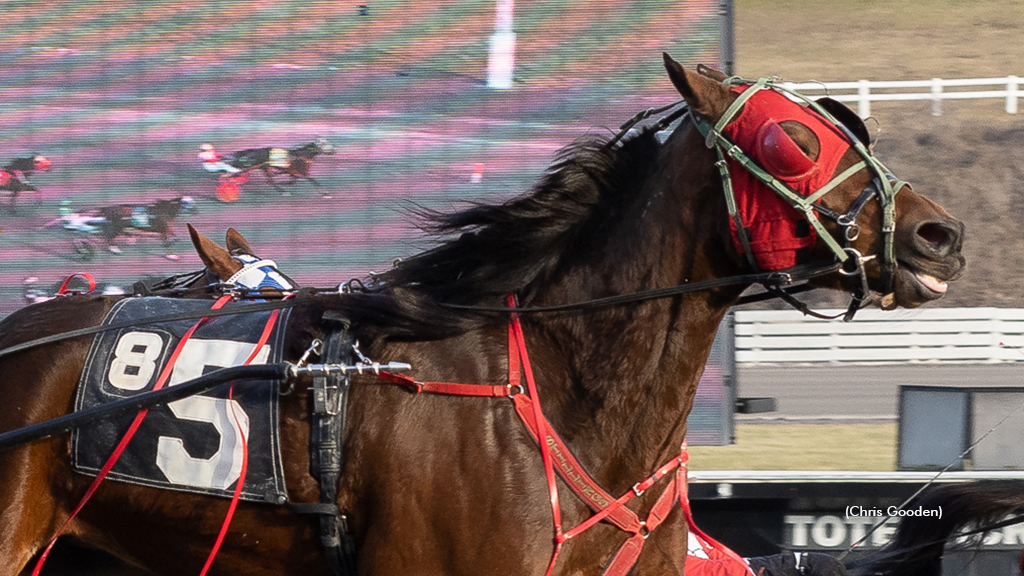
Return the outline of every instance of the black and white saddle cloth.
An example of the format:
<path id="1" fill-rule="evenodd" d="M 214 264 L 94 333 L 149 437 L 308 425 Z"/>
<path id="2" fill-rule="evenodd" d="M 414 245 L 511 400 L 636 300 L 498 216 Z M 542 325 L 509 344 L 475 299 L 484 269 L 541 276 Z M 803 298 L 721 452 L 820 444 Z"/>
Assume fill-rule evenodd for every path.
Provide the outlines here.
<path id="1" fill-rule="evenodd" d="M 229 399 L 229 385 L 150 409 L 130 443 L 107 477 L 138 484 L 227 497 L 232 497 L 247 459 L 241 499 L 279 503 L 286 499 L 278 426 L 278 383 L 273 381 L 239 381 Z M 161 324 L 149 324 L 99 333 L 92 344 L 77 391 L 76 410 L 81 410 L 151 391 L 185 333 L 198 321 L 191 319 Z M 261 312 L 212 317 L 185 342 L 164 387 L 176 385 L 220 368 L 241 365 L 254 352 L 271 312 Z M 95 476 L 107 461 L 136 416 L 130 415 L 102 421 L 72 433 L 72 465 L 76 471 Z M 162 298 L 128 298 L 117 303 L 104 320 L 105 325 L 209 309 L 212 301 Z M 288 310 L 282 310 L 272 333 L 251 364 L 275 363 L 281 360 Z M 226 307 L 247 305 L 231 302 Z"/>

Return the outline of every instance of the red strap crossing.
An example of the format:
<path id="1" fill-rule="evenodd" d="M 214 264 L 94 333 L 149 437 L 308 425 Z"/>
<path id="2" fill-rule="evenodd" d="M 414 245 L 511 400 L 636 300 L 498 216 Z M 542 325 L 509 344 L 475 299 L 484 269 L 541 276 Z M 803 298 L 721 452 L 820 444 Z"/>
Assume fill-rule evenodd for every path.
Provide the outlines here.
<path id="1" fill-rule="evenodd" d="M 737 554 L 709 537 L 693 523 L 686 489 L 686 463 L 688 455 L 684 441 L 679 455 L 663 465 L 647 478 L 618 498 L 613 497 L 591 478 L 543 415 L 521 325 L 517 315 L 511 314 L 508 345 L 509 376 L 507 386 L 433 382 L 419 382 L 407 376 L 382 372 L 376 376 L 381 379 L 407 388 L 414 392 L 486 397 L 508 396 L 512 399 L 518 416 L 540 448 L 549 491 L 554 527 L 554 550 L 545 576 L 552 573 L 563 543 L 602 521 L 607 521 L 630 534 L 604 570 L 601 576 L 626 576 L 638 559 L 646 539 L 669 515 L 677 502 L 681 503 L 685 517 L 691 530 L 741 564 L 748 566 Z M 555 474 L 560 475 L 565 482 L 595 513 L 568 532 L 563 531 Z M 675 472 L 643 521 L 625 505 L 675 470 Z M 514 298 L 510 294 L 508 301 L 510 309 L 515 307 Z M 521 382 L 524 376 L 526 381 L 525 393 Z"/>
<path id="2" fill-rule="evenodd" d="M 220 531 L 213 547 L 201 572 L 200 576 L 206 576 L 220 548 L 229 528 L 243 489 L 247 471 L 248 461 L 248 445 L 245 433 L 241 426 L 234 402 L 229 402 L 230 411 L 233 421 L 242 444 L 242 463 L 234 493 Z M 270 337 L 281 310 L 273 310 L 267 322 L 261 335 L 252 352 L 242 364 L 249 365 L 255 359 Z M 235 384 L 233 381 L 229 389 L 228 399 L 233 400 Z"/>

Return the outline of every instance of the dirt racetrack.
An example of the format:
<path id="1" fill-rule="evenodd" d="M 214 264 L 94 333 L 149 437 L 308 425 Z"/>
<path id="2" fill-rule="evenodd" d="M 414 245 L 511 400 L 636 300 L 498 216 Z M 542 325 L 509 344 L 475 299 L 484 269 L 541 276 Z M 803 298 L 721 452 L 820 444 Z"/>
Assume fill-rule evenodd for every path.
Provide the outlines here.
<path id="1" fill-rule="evenodd" d="M 774 74 L 793 81 L 898 80 L 926 80 L 932 78 L 979 78 L 1024 75 L 1024 53 L 1018 40 L 1024 25 L 1024 2 L 1017 0 L 982 0 L 975 2 L 948 0 L 909 0 L 904 2 L 797 0 L 736 0 L 736 73 L 747 78 Z M 932 116 L 930 101 L 872 102 L 872 112 L 881 127 L 875 150 L 880 158 L 901 178 L 911 182 L 916 190 L 943 205 L 967 225 L 964 252 L 968 260 L 968 272 L 935 306 L 1024 307 L 1024 256 L 1024 102 L 1016 115 L 1006 114 L 1002 99 L 944 100 L 941 116 Z"/>

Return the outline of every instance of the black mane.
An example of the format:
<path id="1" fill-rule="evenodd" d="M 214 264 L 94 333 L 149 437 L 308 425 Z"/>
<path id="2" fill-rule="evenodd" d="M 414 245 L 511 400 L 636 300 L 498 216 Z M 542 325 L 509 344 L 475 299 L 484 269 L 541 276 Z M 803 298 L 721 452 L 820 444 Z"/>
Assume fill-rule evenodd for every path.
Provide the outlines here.
<path id="1" fill-rule="evenodd" d="M 346 296 L 358 324 L 373 324 L 378 336 L 398 338 L 426 338 L 450 336 L 486 323 L 506 320 L 504 315 L 474 313 L 450 308 L 444 304 L 504 306 L 504 296 L 515 292 L 526 305 L 537 289 L 580 255 L 604 240 L 609 223 L 622 219 L 628 206 L 638 199 L 638 194 L 659 153 L 659 143 L 653 130 L 644 131 L 610 148 L 606 137 L 588 136 L 562 149 L 531 192 L 498 205 L 477 204 L 463 211 L 447 214 L 421 210 L 422 228 L 437 239 L 449 238 L 434 248 L 400 261 L 394 268 L 376 278 L 371 289 Z"/>

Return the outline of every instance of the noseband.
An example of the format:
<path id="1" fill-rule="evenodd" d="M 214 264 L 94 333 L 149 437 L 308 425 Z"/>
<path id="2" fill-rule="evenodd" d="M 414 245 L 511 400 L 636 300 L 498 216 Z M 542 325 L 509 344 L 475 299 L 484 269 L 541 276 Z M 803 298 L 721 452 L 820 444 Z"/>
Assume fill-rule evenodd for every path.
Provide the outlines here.
<path id="1" fill-rule="evenodd" d="M 802 213 L 833 253 L 835 259 L 822 266 L 840 265 L 839 272 L 848 278 L 852 299 L 843 320 L 850 321 L 870 292 L 862 263 L 879 256 L 883 290 L 882 307 L 892 307 L 897 264 L 894 245 L 895 216 L 895 195 L 908 183 L 896 179 L 849 128 L 818 103 L 767 78 L 751 81 L 731 76 L 722 83 L 730 87 L 748 86 L 732 103 L 714 125 L 695 111 L 689 111 L 696 127 L 705 138 L 707 147 L 716 149 L 718 160 L 715 164 L 719 170 L 729 213 L 736 225 L 738 237 L 746 258 L 755 271 L 760 270 L 750 246 L 750 240 L 739 213 L 729 168 L 726 157 L 730 157 L 795 210 Z M 739 114 L 745 104 L 761 90 L 773 90 L 804 104 L 839 131 L 863 159 L 833 177 L 828 182 L 809 194 L 803 195 L 766 170 L 747 152 L 725 134 L 725 129 Z M 873 198 L 877 198 L 881 211 L 881 231 L 883 245 L 880 254 L 864 257 L 851 245 L 860 235 L 858 220 L 864 207 Z M 834 212 L 817 201 L 865 167 L 874 174 L 871 180 L 858 197 L 844 213 Z M 842 231 L 843 246 L 824 227 L 817 214 L 833 219 Z M 765 284 L 767 290 L 807 313 L 806 308 L 782 288 Z"/>

